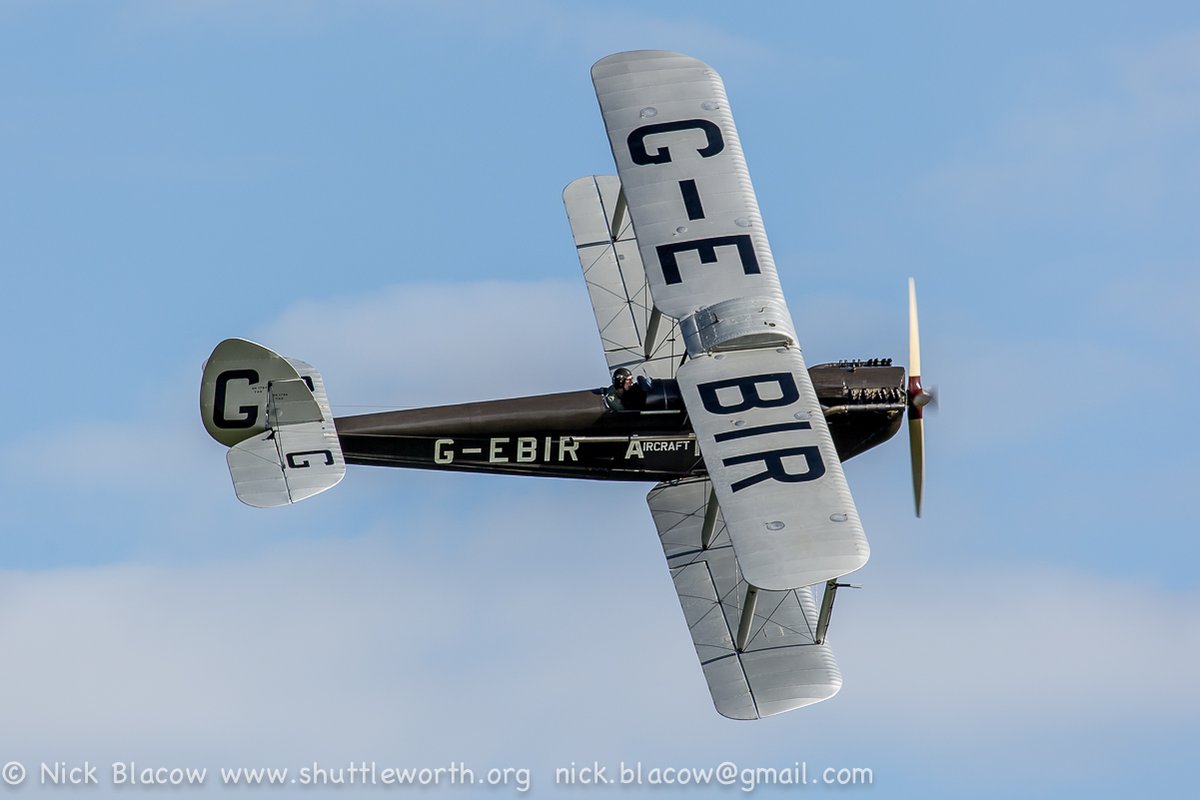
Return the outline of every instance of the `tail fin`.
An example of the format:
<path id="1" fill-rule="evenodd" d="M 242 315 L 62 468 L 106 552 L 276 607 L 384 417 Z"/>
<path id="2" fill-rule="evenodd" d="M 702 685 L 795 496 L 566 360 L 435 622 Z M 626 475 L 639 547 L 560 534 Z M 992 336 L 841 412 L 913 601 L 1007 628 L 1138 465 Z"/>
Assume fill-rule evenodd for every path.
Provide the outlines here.
<path id="1" fill-rule="evenodd" d="M 206 430 L 217 441 L 229 447 L 227 459 L 236 494 L 241 501 L 254 507 L 274 507 L 290 504 L 332 488 L 345 476 L 345 464 L 322 378 L 316 370 L 304 362 L 288 359 L 256 343 L 236 338 L 220 342 L 204 366 L 200 397 L 201 414 Z"/>

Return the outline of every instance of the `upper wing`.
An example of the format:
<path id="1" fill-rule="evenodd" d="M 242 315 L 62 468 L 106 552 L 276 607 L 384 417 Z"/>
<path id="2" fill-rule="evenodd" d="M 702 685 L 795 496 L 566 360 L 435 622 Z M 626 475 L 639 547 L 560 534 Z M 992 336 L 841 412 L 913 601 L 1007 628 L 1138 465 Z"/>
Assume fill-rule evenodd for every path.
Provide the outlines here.
<path id="1" fill-rule="evenodd" d="M 655 303 L 666 314 L 681 320 L 700 308 L 733 298 L 760 296 L 783 299 L 742 150 L 720 76 L 703 62 L 680 54 L 658 51 L 638 51 L 611 55 L 592 66 L 592 77 Z"/>
<path id="2" fill-rule="evenodd" d="M 718 713 L 734 719 L 754 719 L 798 708 L 832 697 L 841 688 L 841 676 L 828 645 L 815 643 L 819 614 L 811 588 L 803 587 L 780 592 L 760 591 L 747 601 L 748 584 L 741 576 L 722 522 L 718 516 L 708 548 L 702 542 L 709 483 L 704 479 L 656 486 L 647 497 L 693 642 Z M 736 643 L 744 628 L 744 645 L 739 649 Z"/>
<path id="3" fill-rule="evenodd" d="M 621 366 L 651 378 L 672 378 L 684 352 L 676 320 L 655 313 L 635 235 L 621 193 L 620 181 L 614 176 L 588 176 L 574 181 L 565 188 L 563 198 L 610 372 Z"/>
<path id="4" fill-rule="evenodd" d="M 655 305 L 679 321 L 689 359 L 677 370 L 677 378 L 744 576 L 752 585 L 780 591 L 826 581 L 863 566 L 869 555 L 869 548 L 787 311 L 721 78 L 702 61 L 656 50 L 611 55 L 593 65 L 593 78 Z"/>

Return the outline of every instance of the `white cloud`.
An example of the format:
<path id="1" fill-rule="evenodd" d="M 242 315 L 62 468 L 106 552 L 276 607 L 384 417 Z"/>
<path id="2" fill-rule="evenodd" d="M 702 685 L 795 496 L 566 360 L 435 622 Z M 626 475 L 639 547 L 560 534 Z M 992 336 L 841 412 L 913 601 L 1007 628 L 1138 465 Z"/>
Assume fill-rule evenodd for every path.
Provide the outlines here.
<path id="1" fill-rule="evenodd" d="M 337 541 L 287 543 L 247 559 L 192 566 L 118 565 L 2 575 L 0 641 L 11 643 L 0 700 L 6 716 L 0 746 L 30 752 L 71 752 L 84 758 L 92 747 L 110 755 L 232 754 L 349 756 L 348 750 L 451 757 L 460 745 L 476 758 L 493 756 L 512 744 L 493 735 L 505 727 L 537 741 L 544 721 L 563 706 L 580 708 L 579 720 L 559 726 L 583 736 L 599 723 L 610 734 L 621 726 L 610 704 L 596 703 L 596 697 L 619 697 L 626 707 L 652 704 L 671 661 L 690 662 L 686 639 L 643 503 L 624 503 L 628 513 L 598 513 L 609 501 L 594 492 L 565 487 L 551 495 L 526 479 L 517 495 L 540 502 L 537 511 L 507 499 L 437 518 L 410 512 L 368 535 Z M 489 734 L 480 742 L 444 718 L 470 719 Z M 625 581 L 657 584 L 647 595 L 612 590 Z M 677 623 L 675 650 L 656 640 L 660 626 Z M 639 522 L 615 533 L 605 531 L 611 519 Z M 661 707 L 676 710 L 685 694 L 668 696 Z M 612 487 L 611 496 L 629 499 L 630 487 Z M 629 654 L 637 654 L 635 674 L 626 669 Z M 697 668 L 687 685 L 702 687 Z M 708 713 L 701 697 L 695 713 Z"/>
<path id="2" fill-rule="evenodd" d="M 848 677 L 847 706 L 888 708 L 889 717 L 922 719 L 908 733 L 938 747 L 954 746 L 945 733 L 970 729 L 972 738 L 1005 738 L 1035 719 L 1042 735 L 1057 735 L 1083 727 L 1187 722 L 1200 713 L 1200 700 L 1192 689 L 1194 666 L 1200 662 L 1200 594 L 1166 589 L 1148 581 L 1112 579 L 1063 568 L 1012 567 L 982 568 L 941 575 L 922 568 L 907 569 L 905 582 L 894 579 L 902 570 L 894 563 L 886 566 L 887 575 L 863 595 L 844 602 L 834 643 Z"/>
<path id="3" fill-rule="evenodd" d="M 125 488 L 144 494 L 162 491 L 178 484 L 181 475 L 193 475 L 213 452 L 186 425 L 200 425 L 198 407 L 188 391 L 187 396 L 177 392 L 173 398 L 197 406 L 184 415 L 177 406 L 134 422 L 97 421 L 50 431 L 39 431 L 5 448 L 5 469 L 13 479 L 31 479 L 60 485 L 65 489 L 85 486 L 107 490 Z"/>
<path id="4" fill-rule="evenodd" d="M 337 415 L 592 388 L 606 384 L 608 376 L 583 282 L 496 282 L 396 286 L 364 296 L 300 302 L 255 335 L 262 344 L 315 365 L 324 377 Z M 194 495 L 198 475 L 224 471 L 220 448 L 209 444 L 200 423 L 198 404 L 200 361 L 193 368 L 155 378 L 154 389 L 129 420 L 104 420 L 62 429 L 36 430 L 3 449 L 3 465 L 9 477 L 102 489 L 125 489 L 137 493 L 173 491 Z"/>
<path id="5" fill-rule="evenodd" d="M 876 566 L 867 590 L 841 599 L 831 640 L 847 680 L 841 695 L 818 707 L 750 726 L 725 722 L 713 711 L 636 487 L 589 487 L 552 492 L 520 480 L 521 491 L 452 518 L 470 538 L 469 547 L 447 545 L 449 517 L 401 523 L 344 541 L 291 542 L 244 561 L 170 567 L 131 564 L 2 576 L 0 640 L 10 643 L 0 698 L 6 717 L 0 747 L 24 757 L 163 759 L 195 763 L 270 760 L 292 765 L 357 758 L 484 764 L 514 760 L 547 769 L 557 761 L 634 758 L 704 762 L 736 756 L 762 765 L 802 747 L 806 752 L 931 758 L 974 748 L 995 758 L 1014 733 L 1054 751 L 1045 761 L 1023 765 L 1029 775 L 1088 760 L 1059 742 L 1074 730 L 1107 731 L 1115 749 L 1135 731 L 1188 723 L 1200 710 L 1191 672 L 1200 655 L 1200 597 L 1135 582 L 1114 582 L 1072 572 L 1000 567 L 944 576 L 892 564 Z"/>
<path id="6" fill-rule="evenodd" d="M 582 281 L 482 282 L 393 286 L 365 296 L 305 302 L 289 310 L 259 333 L 260 342 L 286 355 L 307 361 L 321 371 L 337 413 L 352 413 L 348 406 L 365 403 L 394 407 L 411 407 L 589 388 L 606 384 L 608 378 L 592 312 Z"/>

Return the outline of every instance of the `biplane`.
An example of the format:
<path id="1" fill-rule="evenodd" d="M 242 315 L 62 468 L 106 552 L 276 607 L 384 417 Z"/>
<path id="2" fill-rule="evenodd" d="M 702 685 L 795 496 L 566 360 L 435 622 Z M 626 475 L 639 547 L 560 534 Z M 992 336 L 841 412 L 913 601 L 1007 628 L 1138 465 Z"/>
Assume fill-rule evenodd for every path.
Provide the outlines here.
<path id="1" fill-rule="evenodd" d="M 334 418 L 321 375 L 310 366 L 243 339 L 222 341 L 205 364 L 200 399 L 203 422 L 214 439 L 228 447 L 227 460 L 237 497 L 253 507 L 292 504 L 337 485 L 349 464 L 656 483 L 646 498 L 714 704 L 721 715 L 739 720 L 764 717 L 825 700 L 840 690 L 841 676 L 825 637 L 840 580 L 866 564 L 870 551 L 841 463 L 893 437 L 908 416 L 916 509 L 920 515 L 924 466 L 922 408 L 931 397 L 921 386 L 915 288 L 909 283 L 910 373 L 883 358 L 807 366 L 780 285 L 722 80 L 703 62 L 671 52 L 641 51 L 611 55 L 593 65 L 592 77 L 616 163 L 617 176 L 586 176 L 567 185 L 563 199 L 612 380 L 610 386 L 529 397 Z"/>

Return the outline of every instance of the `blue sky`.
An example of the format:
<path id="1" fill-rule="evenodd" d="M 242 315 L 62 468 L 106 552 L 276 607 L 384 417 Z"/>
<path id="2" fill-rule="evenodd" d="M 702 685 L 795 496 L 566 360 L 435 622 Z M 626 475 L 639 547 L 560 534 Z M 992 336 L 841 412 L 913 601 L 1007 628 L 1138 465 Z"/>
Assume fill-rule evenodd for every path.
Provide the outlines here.
<path id="1" fill-rule="evenodd" d="M 1122 795 L 1183 792 L 1200 727 L 1200 608 L 1193 424 L 1200 279 L 1200 12 L 1186 3 L 921 3 L 889 8 L 659 3 L 122 2 L 85 4 L 10 1 L 0 5 L 0 252 L 8 430 L 0 449 L 0 637 L 9 646 L 0 694 L 0 760 L 121 759 L 166 764 L 299 766 L 312 760 L 531 766 L 535 796 L 553 796 L 553 767 L 575 761 L 872 767 L 878 797 Z M 809 361 L 905 354 L 905 277 L 919 280 L 925 372 L 941 389 L 941 411 L 928 425 L 927 517 L 911 519 L 906 444 L 896 440 L 846 465 L 874 555 L 839 604 L 831 638 L 846 684 L 830 703 L 749 726 L 726 722 L 712 711 L 638 486 L 352 468 L 336 491 L 274 514 L 235 501 L 220 447 L 205 437 L 195 407 L 201 361 L 222 337 L 247 336 L 321 368 L 339 413 L 599 386 L 606 376 L 559 194 L 572 178 L 613 169 L 587 70 L 606 53 L 643 47 L 680 50 L 710 62 L 724 77 L 783 282 Z"/>

